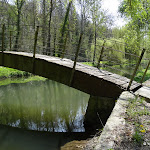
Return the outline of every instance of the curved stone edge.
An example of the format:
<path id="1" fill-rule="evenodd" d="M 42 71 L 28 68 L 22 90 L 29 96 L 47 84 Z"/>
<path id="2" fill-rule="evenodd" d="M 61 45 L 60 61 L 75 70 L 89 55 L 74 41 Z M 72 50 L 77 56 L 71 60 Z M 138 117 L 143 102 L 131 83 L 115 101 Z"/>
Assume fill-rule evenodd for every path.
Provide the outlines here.
<path id="1" fill-rule="evenodd" d="M 124 127 L 125 125 L 125 121 L 124 117 L 126 112 L 126 109 L 129 103 L 129 100 L 135 98 L 135 96 L 129 92 L 126 91 L 122 93 L 118 99 L 114 108 L 111 114 L 106 123 L 102 133 L 98 139 L 98 141 L 95 147 L 93 148 L 96 150 L 107 150 L 113 148 L 115 144 L 115 142 L 123 132 Z"/>

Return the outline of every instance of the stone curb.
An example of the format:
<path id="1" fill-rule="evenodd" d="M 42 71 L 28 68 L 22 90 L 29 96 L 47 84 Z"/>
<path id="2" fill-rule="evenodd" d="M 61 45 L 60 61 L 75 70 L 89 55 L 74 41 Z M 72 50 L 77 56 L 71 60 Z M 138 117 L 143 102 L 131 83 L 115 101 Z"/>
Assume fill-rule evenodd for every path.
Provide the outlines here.
<path id="1" fill-rule="evenodd" d="M 121 134 L 123 133 L 124 126 L 125 124 L 125 120 L 124 118 L 127 106 L 128 106 L 129 102 L 128 100 L 130 99 L 134 99 L 135 98 L 134 95 L 129 92 L 126 91 L 122 93 L 118 99 L 112 112 L 106 123 L 102 133 L 98 139 L 98 141 L 94 149 L 97 150 L 108 150 L 114 147 L 115 143 L 120 136 L 121 138 Z"/>

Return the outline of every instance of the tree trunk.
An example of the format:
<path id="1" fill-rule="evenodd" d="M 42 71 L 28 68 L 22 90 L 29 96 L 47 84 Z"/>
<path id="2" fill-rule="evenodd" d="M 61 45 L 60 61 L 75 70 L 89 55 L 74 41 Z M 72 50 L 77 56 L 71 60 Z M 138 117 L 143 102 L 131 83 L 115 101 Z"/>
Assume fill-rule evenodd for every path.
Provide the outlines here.
<path id="1" fill-rule="evenodd" d="M 35 0 L 33 0 L 33 18 L 34 16 L 33 21 L 34 31 L 36 28 L 36 15 L 35 10 L 36 12 L 35 8 L 36 10 L 35 4 L 36 4 Z"/>
<path id="2" fill-rule="evenodd" d="M 53 8 L 53 0 L 51 0 L 51 2 L 50 6 L 51 4 L 50 8 L 49 21 L 48 34 L 47 47 L 46 51 L 47 55 L 50 55 L 51 43 L 50 45 L 51 41 L 51 21 Z"/>
<path id="3" fill-rule="evenodd" d="M 18 10 L 17 21 L 17 31 L 15 43 L 13 50 L 14 48 L 14 51 L 18 51 L 19 45 L 18 46 L 19 42 L 18 44 L 20 32 L 21 31 L 20 28 L 20 22 L 21 12 L 22 11 Z"/>
<path id="4" fill-rule="evenodd" d="M 43 20 L 42 24 L 43 22 L 42 27 L 42 33 L 43 47 L 43 54 L 46 54 L 45 49 L 46 41 L 45 43 L 46 37 L 45 39 L 46 35 L 45 37 L 46 31 L 46 24 L 45 26 L 46 22 L 46 16 L 45 12 L 46 10 L 45 5 L 46 7 L 45 2 L 45 0 L 43 0 L 43 1 L 42 5 L 43 4 L 42 8 L 43 6 L 42 10 L 43 8 L 42 12 L 43 16 Z"/>
<path id="5" fill-rule="evenodd" d="M 68 5 L 67 10 L 65 16 L 65 17 L 63 25 L 61 32 L 61 38 L 59 44 L 60 44 L 59 49 L 58 57 L 62 56 L 61 55 L 61 52 L 63 48 L 64 39 L 64 35 L 66 30 L 66 25 L 68 20 L 70 8 L 71 8 L 72 1 L 70 1 Z"/>
<path id="6" fill-rule="evenodd" d="M 95 35 L 94 44 L 94 48 L 93 61 L 93 66 L 95 62 L 96 49 L 96 21 L 94 22 L 95 28 Z"/>
<path id="7" fill-rule="evenodd" d="M 18 44 L 20 43 L 18 43 L 21 30 L 20 27 L 21 16 L 21 12 L 23 5 L 25 2 L 25 0 L 20 0 L 22 1 L 17 0 L 16 4 L 17 2 L 17 14 L 18 12 L 17 17 L 17 26 L 16 24 L 17 28 L 17 31 L 15 43 L 13 50 L 14 48 L 14 51 L 18 51 L 19 45 Z"/>
<path id="8" fill-rule="evenodd" d="M 54 45 L 53 56 L 57 55 L 56 54 L 56 27 L 54 27 Z"/>

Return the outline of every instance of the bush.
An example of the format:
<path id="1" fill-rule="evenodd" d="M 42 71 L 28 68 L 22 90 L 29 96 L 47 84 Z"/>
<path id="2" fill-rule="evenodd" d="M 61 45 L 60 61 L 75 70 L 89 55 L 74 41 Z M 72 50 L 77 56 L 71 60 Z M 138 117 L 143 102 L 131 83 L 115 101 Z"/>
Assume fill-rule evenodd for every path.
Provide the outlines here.
<path id="1" fill-rule="evenodd" d="M 145 69 L 142 70 L 137 72 L 137 74 L 135 78 L 134 79 L 135 81 L 140 82 L 144 74 L 145 70 Z M 147 80 L 150 79 L 150 70 L 148 70 L 144 79 L 145 82 Z"/>
<path id="2" fill-rule="evenodd" d="M 26 76 L 31 76 L 31 74 L 27 72 L 23 71 L 20 71 L 15 69 L 3 67 L 0 67 L 0 77 L 4 77 L 8 78 L 9 77 L 22 77 L 23 76 L 28 77 Z"/>

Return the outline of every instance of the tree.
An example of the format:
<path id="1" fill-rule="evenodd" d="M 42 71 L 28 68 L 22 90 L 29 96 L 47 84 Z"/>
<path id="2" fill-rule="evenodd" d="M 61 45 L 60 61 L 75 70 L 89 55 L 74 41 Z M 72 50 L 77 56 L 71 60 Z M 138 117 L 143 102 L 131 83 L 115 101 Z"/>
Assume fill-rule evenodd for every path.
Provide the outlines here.
<path id="1" fill-rule="evenodd" d="M 16 0 L 15 5 L 16 5 L 17 15 L 17 24 L 16 22 L 17 31 L 15 43 L 14 47 L 14 51 L 18 51 L 18 46 L 19 42 L 18 44 L 19 37 L 21 30 L 20 26 L 21 18 L 22 8 L 25 2 L 25 0 Z"/>
<path id="2" fill-rule="evenodd" d="M 59 43 L 60 47 L 59 45 L 59 51 L 60 51 L 58 55 L 60 57 L 61 56 L 61 52 L 63 48 L 64 41 L 64 37 L 66 30 L 68 22 L 69 14 L 70 9 L 72 4 L 72 0 L 71 0 L 68 5 L 65 16 L 63 24 L 61 30 L 61 38 Z"/>
<path id="3" fill-rule="evenodd" d="M 93 0 L 91 0 L 91 4 L 90 2 L 91 6 L 92 18 L 94 29 L 94 47 L 93 62 L 93 66 L 95 62 L 96 49 L 97 41 L 97 30 L 98 16 L 100 12 L 99 9 L 101 8 L 100 3 L 100 2 Z"/>
<path id="4" fill-rule="evenodd" d="M 45 37 L 46 33 L 46 5 L 45 0 L 42 0 L 42 34 L 43 46 L 42 44 L 43 48 L 43 54 L 47 54 L 45 53 L 45 49 L 46 41 L 45 43 L 46 39 L 46 35 Z"/>
<path id="5" fill-rule="evenodd" d="M 126 33 L 128 32 L 129 34 L 128 30 L 133 33 L 134 37 L 128 37 L 132 35 L 128 34 L 124 34 L 126 35 L 125 38 L 127 43 L 128 41 L 128 45 L 133 46 L 131 47 L 136 47 L 136 50 L 132 48 L 132 49 L 128 47 L 130 46 L 126 47 L 126 51 L 132 53 L 132 52 L 138 55 L 141 43 L 142 40 L 145 35 L 144 36 L 143 31 L 148 32 L 149 32 L 150 14 L 149 16 L 150 10 L 150 0 L 123 0 L 120 6 L 119 10 L 123 16 L 127 17 L 129 20 L 129 22 L 126 28 Z M 130 40 L 126 40 L 130 38 Z M 134 43 L 133 41 L 134 38 Z M 132 28 L 132 32 L 131 30 Z"/>
<path id="6" fill-rule="evenodd" d="M 52 12 L 54 8 L 53 7 L 53 0 L 50 0 L 50 4 L 49 13 L 49 17 L 48 30 L 48 36 L 47 43 L 46 54 L 50 55 L 51 43 L 50 45 L 51 41 L 51 24 L 52 16 Z"/>

